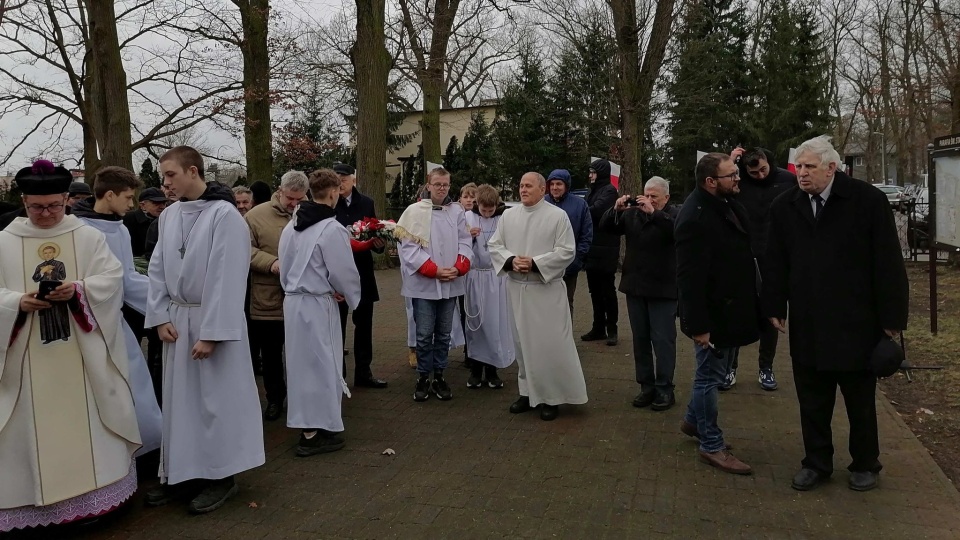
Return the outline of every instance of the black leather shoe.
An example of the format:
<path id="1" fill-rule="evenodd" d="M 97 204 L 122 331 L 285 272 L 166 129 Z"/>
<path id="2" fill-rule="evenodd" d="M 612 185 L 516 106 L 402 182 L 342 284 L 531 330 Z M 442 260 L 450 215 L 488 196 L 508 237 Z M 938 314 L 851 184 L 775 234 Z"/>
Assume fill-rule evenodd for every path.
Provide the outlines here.
<path id="1" fill-rule="evenodd" d="M 372 376 L 365 378 L 355 378 L 354 387 L 361 387 L 379 389 L 388 388 L 388 382 L 383 380 L 378 379 Z"/>
<path id="2" fill-rule="evenodd" d="M 551 421 L 556 419 L 558 415 L 559 410 L 559 406 L 543 404 L 540 408 L 540 416 L 541 420 L 547 421 Z"/>
<path id="3" fill-rule="evenodd" d="M 521 396 L 509 407 L 509 412 L 513 414 L 518 414 L 526 412 L 532 409 L 530 405 L 529 397 L 525 396 Z"/>
<path id="4" fill-rule="evenodd" d="M 826 476 L 815 470 L 807 468 L 802 468 L 795 476 L 792 481 L 791 486 L 794 489 L 800 491 L 808 491 L 813 489 L 828 478 Z"/>
<path id="5" fill-rule="evenodd" d="M 267 407 L 264 412 L 263 416 L 264 420 L 269 421 L 274 421 L 280 418 L 281 414 L 282 416 L 283 409 L 281 404 L 273 403 L 268 403 Z"/>
<path id="6" fill-rule="evenodd" d="M 848 485 L 851 490 L 860 491 L 870 491 L 878 486 L 879 475 L 880 474 L 868 471 L 853 471 L 849 479 Z"/>
<path id="7" fill-rule="evenodd" d="M 581 336 L 581 341 L 595 341 L 602 340 L 607 338 L 606 332 L 602 329 L 598 329 L 594 328 L 589 332 Z"/>
<path id="8" fill-rule="evenodd" d="M 655 400 L 651 403 L 651 409 L 655 411 L 665 411 L 671 408 L 675 403 L 675 397 L 673 393 L 666 394 L 664 393 L 658 393 Z"/>
<path id="9" fill-rule="evenodd" d="M 193 498 L 202 488 L 202 483 L 196 480 L 190 480 L 176 484 L 162 484 L 156 488 L 149 490 L 144 499 L 145 506 L 152 507 L 156 507 L 165 505 L 171 502 Z"/>
<path id="10" fill-rule="evenodd" d="M 632 403 L 633 406 L 639 408 L 644 408 L 650 406 L 655 400 L 657 396 L 655 391 L 649 391 L 647 392 L 642 392 L 635 397 Z"/>
<path id="11" fill-rule="evenodd" d="M 607 328 L 606 335 L 607 333 L 606 344 L 608 346 L 616 346 L 618 343 L 618 334 L 616 325 L 612 325 Z"/>

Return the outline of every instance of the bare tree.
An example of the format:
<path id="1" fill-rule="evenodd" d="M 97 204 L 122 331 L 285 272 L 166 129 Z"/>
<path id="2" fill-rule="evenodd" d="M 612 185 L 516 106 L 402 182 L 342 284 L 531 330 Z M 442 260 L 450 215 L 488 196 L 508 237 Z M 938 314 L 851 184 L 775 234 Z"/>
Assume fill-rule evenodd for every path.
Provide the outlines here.
<path id="1" fill-rule="evenodd" d="M 386 208 L 386 145 L 387 117 L 387 85 L 390 61 L 385 41 L 385 0 L 355 0 L 357 9 L 356 40 L 349 52 L 354 70 L 357 91 L 358 113 L 356 137 L 357 173 L 369 187 L 367 191 L 373 199 L 377 208 Z"/>

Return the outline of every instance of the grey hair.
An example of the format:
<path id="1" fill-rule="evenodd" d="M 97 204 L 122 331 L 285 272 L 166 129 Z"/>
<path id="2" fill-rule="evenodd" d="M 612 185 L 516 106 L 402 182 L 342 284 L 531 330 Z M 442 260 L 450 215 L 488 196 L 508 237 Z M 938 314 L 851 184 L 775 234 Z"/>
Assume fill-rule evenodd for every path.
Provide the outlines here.
<path id="1" fill-rule="evenodd" d="M 232 188 L 234 195 L 241 195 L 248 194 L 252 196 L 252 190 L 245 186 L 237 186 Z"/>
<path id="2" fill-rule="evenodd" d="M 286 189 L 294 191 L 303 192 L 307 191 L 309 188 L 309 183 L 307 175 L 303 171 L 290 170 L 281 177 L 280 189 Z"/>
<path id="3" fill-rule="evenodd" d="M 834 162 L 838 167 L 842 165 L 841 157 L 831 143 L 831 138 L 827 136 L 820 136 L 808 140 L 800 144 L 796 149 L 795 159 L 805 153 L 810 153 L 819 157 L 821 166 L 827 165 Z"/>
<path id="4" fill-rule="evenodd" d="M 670 194 L 670 185 L 668 181 L 663 178 L 659 176 L 654 176 L 649 178 L 645 184 L 645 188 L 656 187 L 660 189 L 666 194 Z"/>
<path id="5" fill-rule="evenodd" d="M 546 187 L 546 181 L 545 177 L 541 174 L 537 172 L 532 171 L 524 174 L 523 176 L 531 175 L 538 180 L 538 184 L 542 187 Z"/>

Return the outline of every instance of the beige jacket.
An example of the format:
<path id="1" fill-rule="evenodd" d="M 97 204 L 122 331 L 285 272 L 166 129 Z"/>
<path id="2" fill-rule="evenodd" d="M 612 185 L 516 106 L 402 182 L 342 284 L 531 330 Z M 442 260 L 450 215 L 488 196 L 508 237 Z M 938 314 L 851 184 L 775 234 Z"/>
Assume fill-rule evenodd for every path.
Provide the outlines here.
<path id="1" fill-rule="evenodd" d="M 275 193 L 270 202 L 258 205 L 248 211 L 245 217 L 250 230 L 251 240 L 251 268 L 250 317 L 255 320 L 283 320 L 283 293 L 279 276 L 270 271 L 271 267 L 278 259 L 279 242 L 282 231 L 292 216 L 280 202 L 279 193 Z"/>

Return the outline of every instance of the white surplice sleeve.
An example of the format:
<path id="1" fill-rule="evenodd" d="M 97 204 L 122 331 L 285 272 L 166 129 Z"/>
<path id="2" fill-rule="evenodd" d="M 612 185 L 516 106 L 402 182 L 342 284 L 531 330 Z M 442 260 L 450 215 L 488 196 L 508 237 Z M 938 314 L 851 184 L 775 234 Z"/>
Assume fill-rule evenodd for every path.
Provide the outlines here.
<path id="1" fill-rule="evenodd" d="M 146 313 L 150 279 L 136 271 L 133 258 L 130 235 L 126 227 L 120 227 L 119 230 L 122 238 L 121 247 L 121 253 L 117 254 L 123 267 L 124 277 L 123 287 L 124 291 L 124 303 L 141 314 Z"/>
<path id="2" fill-rule="evenodd" d="M 533 257 L 534 262 L 544 283 L 550 282 L 563 277 L 566 269 L 574 260 L 576 253 L 576 246 L 574 234 L 568 217 L 565 213 L 555 220 L 555 237 L 553 250 L 549 252 Z"/>
<path id="3" fill-rule="evenodd" d="M 164 254 L 166 248 L 164 236 L 164 222 L 172 212 L 179 210 L 175 208 L 169 208 L 160 215 L 157 222 L 158 236 L 157 244 L 150 259 L 148 267 L 148 277 L 149 283 L 144 327 L 153 328 L 171 322 L 169 310 L 171 300 L 165 279 Z"/>
<path id="4" fill-rule="evenodd" d="M 407 239 L 404 239 L 399 242 L 398 252 L 401 262 L 401 270 L 405 275 L 412 276 L 416 274 L 426 261 L 430 259 L 428 250 L 415 242 Z"/>
<path id="5" fill-rule="evenodd" d="M 216 209 L 217 214 L 212 223 L 212 249 L 209 256 L 201 300 L 201 324 L 199 340 L 217 342 L 242 340 L 246 323 L 244 309 L 246 283 L 250 265 L 250 234 L 245 220 L 233 209 L 227 207 L 225 203 Z"/>
<path id="6" fill-rule="evenodd" d="M 515 254 L 506 249 L 504 235 L 506 216 L 504 215 L 499 221 L 495 232 L 488 242 L 488 249 L 494 269 L 498 275 L 504 275 L 512 270 L 509 268 L 505 268 L 506 261 L 515 256 Z"/>
<path id="7" fill-rule="evenodd" d="M 329 272 L 329 281 L 334 290 L 345 297 L 345 301 L 351 309 L 356 309 L 360 301 L 361 295 L 361 286 L 360 277 L 352 253 L 350 245 L 350 235 L 345 228 L 337 223 L 328 226 L 319 244 L 324 263 Z"/>

